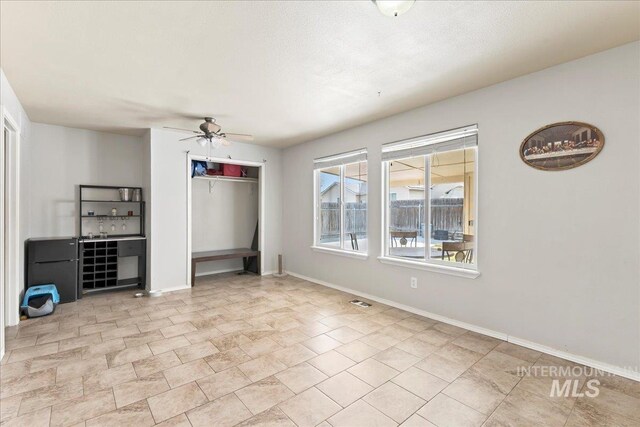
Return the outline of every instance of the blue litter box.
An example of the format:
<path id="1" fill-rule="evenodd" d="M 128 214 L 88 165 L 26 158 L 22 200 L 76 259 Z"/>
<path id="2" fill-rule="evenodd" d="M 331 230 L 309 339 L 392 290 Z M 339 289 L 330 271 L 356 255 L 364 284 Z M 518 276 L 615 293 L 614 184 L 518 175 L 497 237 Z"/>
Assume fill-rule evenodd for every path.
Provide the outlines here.
<path id="1" fill-rule="evenodd" d="M 25 293 L 21 309 L 29 318 L 44 316 L 53 313 L 57 305 L 60 301 L 60 297 L 56 287 L 54 284 L 44 284 L 28 288 Z"/>

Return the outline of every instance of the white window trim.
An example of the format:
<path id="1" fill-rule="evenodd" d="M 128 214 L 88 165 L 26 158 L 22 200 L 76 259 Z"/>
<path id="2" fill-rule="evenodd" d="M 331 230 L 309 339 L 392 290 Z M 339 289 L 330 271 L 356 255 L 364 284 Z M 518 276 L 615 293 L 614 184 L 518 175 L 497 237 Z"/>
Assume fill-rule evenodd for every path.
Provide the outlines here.
<path id="1" fill-rule="evenodd" d="M 320 190 L 319 186 L 320 182 L 319 177 L 320 172 L 325 168 L 314 169 L 314 180 L 313 178 L 314 192 L 313 208 L 314 216 L 314 232 L 312 249 L 321 252 L 361 259 L 367 259 L 369 255 L 369 248 L 365 251 L 360 251 L 343 249 L 344 243 L 344 235 L 343 231 L 344 219 L 344 211 L 345 169 L 347 165 L 358 163 L 364 161 L 368 164 L 368 160 L 360 160 L 343 164 L 338 166 L 340 170 L 340 236 L 339 243 L 340 247 L 336 248 L 328 244 L 321 244 L 319 241 L 321 223 L 320 222 Z M 367 195 L 367 205 L 365 215 L 367 226 L 367 240 L 369 237 L 369 198 Z"/>
<path id="2" fill-rule="evenodd" d="M 365 260 L 369 258 L 368 252 L 359 251 L 347 250 L 335 248 L 331 248 L 326 246 L 317 246 L 315 245 L 311 247 L 314 251 L 324 253 L 341 256 L 352 258 L 356 259 Z"/>
<path id="3" fill-rule="evenodd" d="M 468 268 L 462 268 L 439 264 L 432 261 L 414 261 L 397 257 L 381 256 L 377 258 L 381 263 L 386 264 L 394 265 L 402 267 L 423 270 L 450 275 L 461 277 L 474 279 L 480 276 L 480 272 L 474 269 Z"/>
<path id="4" fill-rule="evenodd" d="M 389 204 L 390 200 L 389 193 L 389 161 L 382 160 L 381 165 L 382 178 L 381 195 L 382 204 L 381 209 L 382 220 L 381 223 L 381 255 L 377 258 L 381 263 L 422 270 L 462 277 L 474 279 L 480 276 L 478 252 L 478 206 L 479 194 L 478 190 L 479 162 L 479 149 L 476 149 L 474 182 L 475 192 L 474 215 L 474 228 L 475 236 L 474 255 L 475 263 L 467 267 L 459 267 L 451 265 L 445 265 L 435 259 L 413 260 L 390 256 L 388 255 L 389 245 L 389 239 L 386 238 L 389 227 Z M 430 211 L 426 205 L 431 202 L 427 197 L 430 191 L 425 191 L 425 213 L 429 219 Z M 425 157 L 425 177 L 429 176 L 428 155 L 420 155 L 420 157 Z M 425 228 L 428 228 L 429 221 L 425 221 Z M 425 190 L 429 188 L 425 179 Z"/>

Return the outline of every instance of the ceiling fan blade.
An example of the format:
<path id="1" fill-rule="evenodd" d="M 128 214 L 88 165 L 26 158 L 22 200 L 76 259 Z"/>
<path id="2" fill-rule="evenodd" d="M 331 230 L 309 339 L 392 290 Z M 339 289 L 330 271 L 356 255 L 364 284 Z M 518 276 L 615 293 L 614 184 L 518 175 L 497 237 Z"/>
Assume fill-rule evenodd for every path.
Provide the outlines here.
<path id="1" fill-rule="evenodd" d="M 185 138 L 180 139 L 179 141 L 184 141 L 189 140 L 203 136 L 204 135 L 199 134 L 197 135 Z"/>
<path id="2" fill-rule="evenodd" d="M 189 133 L 194 134 L 199 134 L 202 132 L 198 131 L 185 129 L 172 127 L 165 126 L 162 128 L 168 129 L 180 131 Z"/>
<path id="3" fill-rule="evenodd" d="M 224 137 L 230 139 L 230 140 L 243 141 L 253 141 L 254 139 L 253 135 L 244 134 L 228 133 L 224 133 Z"/>

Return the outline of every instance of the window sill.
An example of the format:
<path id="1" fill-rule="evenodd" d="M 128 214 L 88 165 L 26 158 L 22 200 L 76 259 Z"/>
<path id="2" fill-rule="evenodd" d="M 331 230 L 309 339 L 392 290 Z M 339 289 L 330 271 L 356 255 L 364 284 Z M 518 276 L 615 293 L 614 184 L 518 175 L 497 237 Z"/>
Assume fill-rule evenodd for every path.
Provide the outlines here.
<path id="1" fill-rule="evenodd" d="M 310 246 L 314 251 L 352 258 L 357 259 L 364 260 L 368 259 L 368 254 L 366 253 L 336 249 L 329 248 L 320 246 Z"/>
<path id="2" fill-rule="evenodd" d="M 401 259 L 397 258 L 380 256 L 378 259 L 381 263 L 399 266 L 409 268 L 419 269 L 433 272 L 474 279 L 481 275 L 479 271 L 462 268 L 415 261 Z"/>

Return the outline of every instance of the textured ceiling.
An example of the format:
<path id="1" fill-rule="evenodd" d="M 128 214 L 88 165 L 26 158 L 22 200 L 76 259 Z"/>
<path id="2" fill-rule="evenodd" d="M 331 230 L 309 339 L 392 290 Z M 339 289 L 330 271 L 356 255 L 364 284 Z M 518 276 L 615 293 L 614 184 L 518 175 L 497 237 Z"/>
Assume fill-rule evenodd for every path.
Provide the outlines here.
<path id="1" fill-rule="evenodd" d="M 0 63 L 32 121 L 133 134 L 149 127 L 174 126 L 196 128 L 204 115 L 213 115 L 227 132 L 254 133 L 258 144 L 284 146 L 298 143 L 617 46 L 640 38 L 640 2 L 417 2 L 409 12 L 395 19 L 382 15 L 370 1 L 160 2 L 1 2 Z"/>

